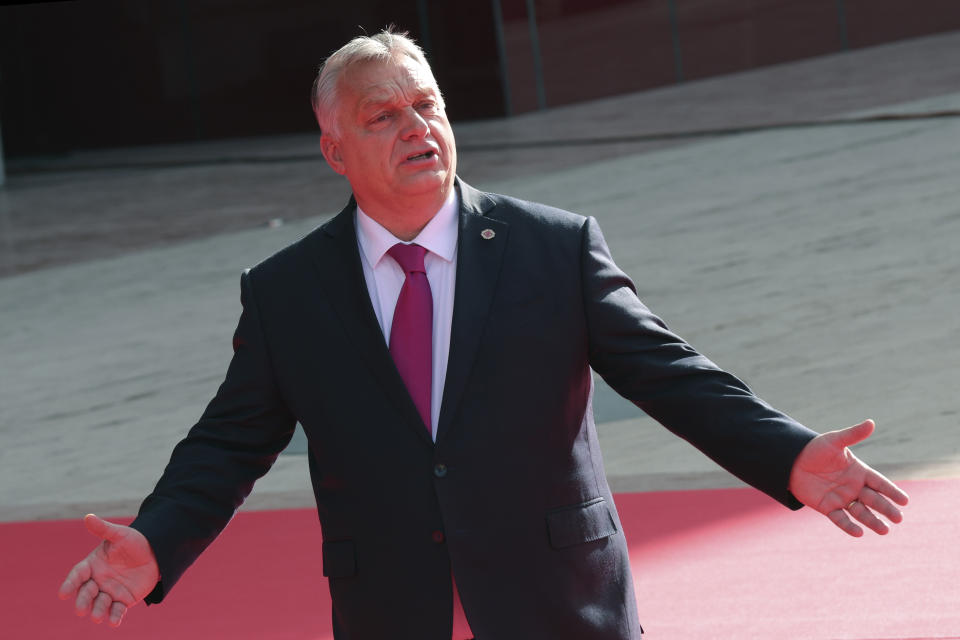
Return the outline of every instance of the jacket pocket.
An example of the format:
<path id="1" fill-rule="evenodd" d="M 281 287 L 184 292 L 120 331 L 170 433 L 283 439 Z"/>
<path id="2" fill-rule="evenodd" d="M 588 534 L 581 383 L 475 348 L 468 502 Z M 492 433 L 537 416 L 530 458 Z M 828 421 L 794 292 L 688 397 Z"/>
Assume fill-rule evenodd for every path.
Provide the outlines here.
<path id="1" fill-rule="evenodd" d="M 552 547 L 558 549 L 605 538 L 617 533 L 617 528 L 613 517 L 603 497 L 599 497 L 583 503 L 554 510 L 547 513 L 547 526 L 550 543 Z"/>
<path id="2" fill-rule="evenodd" d="M 337 541 L 323 541 L 322 546 L 322 554 L 323 576 L 337 578 L 350 577 L 356 575 L 357 569 L 355 545 L 352 540 L 339 540 Z"/>

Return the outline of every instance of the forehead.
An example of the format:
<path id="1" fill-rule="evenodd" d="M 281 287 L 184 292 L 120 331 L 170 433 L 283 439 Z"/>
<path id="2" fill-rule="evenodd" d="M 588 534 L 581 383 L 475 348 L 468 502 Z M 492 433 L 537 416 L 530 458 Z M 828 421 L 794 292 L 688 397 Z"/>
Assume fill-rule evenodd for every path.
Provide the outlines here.
<path id="1" fill-rule="evenodd" d="M 436 84 L 429 67 L 406 55 L 402 55 L 386 60 L 374 60 L 358 62 L 348 67 L 341 78 L 341 91 L 348 103 L 352 102 L 354 107 L 361 107 L 366 104 L 395 100 L 401 97 L 411 97 L 437 91 Z"/>

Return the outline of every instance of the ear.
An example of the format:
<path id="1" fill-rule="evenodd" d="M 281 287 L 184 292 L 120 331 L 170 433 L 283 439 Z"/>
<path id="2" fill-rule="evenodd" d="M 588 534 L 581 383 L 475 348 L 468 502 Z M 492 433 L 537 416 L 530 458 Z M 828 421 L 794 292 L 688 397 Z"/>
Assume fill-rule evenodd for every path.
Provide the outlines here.
<path id="1" fill-rule="evenodd" d="M 320 141 L 322 154 L 329 165 L 337 174 L 344 175 L 346 172 L 346 167 L 342 155 L 339 140 L 328 134 L 322 132 Z"/>

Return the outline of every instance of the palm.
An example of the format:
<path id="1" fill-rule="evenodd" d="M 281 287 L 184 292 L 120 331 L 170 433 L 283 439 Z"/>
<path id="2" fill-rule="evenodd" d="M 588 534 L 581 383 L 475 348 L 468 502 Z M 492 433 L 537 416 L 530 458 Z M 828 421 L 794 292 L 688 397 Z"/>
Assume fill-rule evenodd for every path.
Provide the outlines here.
<path id="1" fill-rule="evenodd" d="M 126 610 L 141 600 L 153 589 L 159 578 L 157 563 L 147 540 L 141 533 L 131 528 L 109 523 L 89 514 L 85 519 L 86 528 L 103 539 L 101 543 L 71 570 L 60 589 L 61 600 L 75 597 L 75 608 L 78 615 L 89 614 L 94 622 L 101 622 L 109 616 L 110 623 L 118 626 Z"/>
<path id="2" fill-rule="evenodd" d="M 820 435 L 810 442 L 795 461 L 790 478 L 790 490 L 799 501 L 825 515 L 841 529 L 853 536 L 861 536 L 864 530 L 848 518 L 848 513 L 872 530 L 880 534 L 888 533 L 889 527 L 873 513 L 878 512 L 893 522 L 901 522 L 902 514 L 891 501 L 901 505 L 907 504 L 908 496 L 889 480 L 859 460 L 847 447 L 866 439 L 874 431 L 874 423 L 868 420 L 853 427 Z"/>
<path id="3" fill-rule="evenodd" d="M 105 540 L 92 551 L 86 559 L 90 563 L 91 578 L 100 586 L 100 590 L 115 593 L 115 598 L 130 605 L 142 599 L 147 595 L 156 583 L 156 565 L 146 539 L 136 530 L 130 529 L 121 540 L 113 542 Z M 138 536 L 143 540 L 137 540 L 134 536 Z"/>
<path id="4" fill-rule="evenodd" d="M 847 448 L 828 441 L 816 439 L 810 445 L 810 452 L 804 451 L 805 455 L 798 459 L 793 473 L 808 475 L 809 480 L 798 484 L 796 498 L 823 513 L 843 507 L 856 498 L 854 488 L 865 485 L 865 468 Z"/>

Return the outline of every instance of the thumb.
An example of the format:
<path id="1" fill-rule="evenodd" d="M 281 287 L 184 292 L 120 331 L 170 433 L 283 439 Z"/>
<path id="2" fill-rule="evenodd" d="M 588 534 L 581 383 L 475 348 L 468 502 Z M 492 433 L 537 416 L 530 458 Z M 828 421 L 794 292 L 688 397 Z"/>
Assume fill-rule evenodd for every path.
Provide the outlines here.
<path id="1" fill-rule="evenodd" d="M 118 542 L 125 534 L 125 527 L 107 521 L 91 513 L 84 516 L 84 524 L 89 532 L 101 539 L 111 542 Z"/>
<path id="2" fill-rule="evenodd" d="M 852 446 L 867 439 L 875 431 L 875 424 L 873 420 L 867 419 L 859 424 L 834 432 L 836 439 L 835 445 L 843 446 Z"/>

